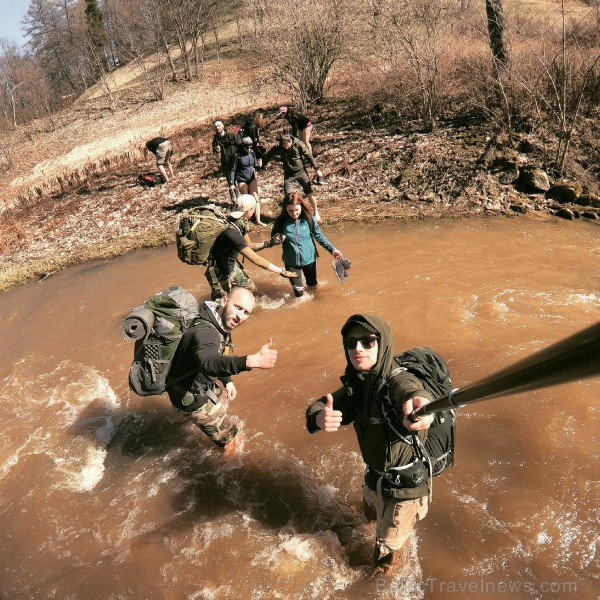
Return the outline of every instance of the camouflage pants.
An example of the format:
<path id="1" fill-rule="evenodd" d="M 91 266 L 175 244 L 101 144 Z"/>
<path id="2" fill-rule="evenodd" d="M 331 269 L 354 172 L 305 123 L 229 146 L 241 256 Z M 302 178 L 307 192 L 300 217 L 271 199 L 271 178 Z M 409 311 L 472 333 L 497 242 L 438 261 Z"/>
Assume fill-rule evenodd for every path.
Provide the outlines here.
<path id="1" fill-rule="evenodd" d="M 185 412 L 186 417 L 195 423 L 196 426 L 205 434 L 218 446 L 222 448 L 234 438 L 238 431 L 237 427 L 231 421 L 227 415 L 226 410 L 222 403 L 217 399 L 208 399 L 206 403 L 197 410 L 192 412 Z M 195 401 L 195 397 L 189 392 L 183 397 L 183 404 L 190 404 Z"/>
<path id="2" fill-rule="evenodd" d="M 243 287 L 248 289 L 255 294 L 257 289 L 255 284 L 247 275 L 239 263 L 236 263 L 231 273 L 227 276 L 223 276 L 217 268 L 213 264 L 209 262 L 208 267 L 205 273 L 205 276 L 211 288 L 211 300 L 217 300 L 229 293 L 233 287 Z"/>

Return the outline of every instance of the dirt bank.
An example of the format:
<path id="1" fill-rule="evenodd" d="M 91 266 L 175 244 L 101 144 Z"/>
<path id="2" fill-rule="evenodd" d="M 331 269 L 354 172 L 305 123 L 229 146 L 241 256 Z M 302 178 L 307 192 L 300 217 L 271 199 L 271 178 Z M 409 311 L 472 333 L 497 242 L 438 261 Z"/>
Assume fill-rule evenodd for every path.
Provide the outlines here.
<path id="1" fill-rule="evenodd" d="M 5 196 L 0 216 L 0 290 L 80 262 L 119 255 L 142 247 L 172 243 L 181 210 L 205 198 L 224 203 L 228 198 L 226 182 L 216 174 L 218 164 L 211 152 L 212 122 L 214 115 L 228 116 L 230 122 L 241 124 L 254 105 L 238 90 L 229 115 L 217 112 L 217 96 L 207 96 L 206 106 L 214 107 L 201 119 L 190 116 L 191 88 L 184 89 L 184 96 L 175 98 L 169 114 L 155 113 L 154 123 L 162 121 L 169 126 L 160 128 L 174 140 L 176 178 L 168 184 L 145 190 L 135 183 L 140 171 L 155 169 L 152 161 L 144 161 L 139 142 L 160 132 L 148 125 L 152 115 L 128 112 L 94 145 L 81 136 L 65 153 L 50 157 L 19 178 L 21 196 Z M 448 122 L 432 133 L 420 133 L 414 124 L 398 123 L 388 118 L 377 118 L 354 103 L 338 101 L 319 107 L 311 113 L 314 119 L 313 151 L 329 182 L 315 189 L 325 225 L 331 229 L 340 221 L 373 221 L 390 219 L 457 218 L 520 214 L 533 211 L 552 212 L 558 209 L 556 202 L 541 194 L 525 194 L 513 185 L 504 185 L 489 169 L 490 140 L 483 124 Z M 279 212 L 283 179 L 280 165 L 273 163 L 259 174 L 260 193 L 267 222 Z M 263 132 L 268 148 L 283 129 L 282 121 L 272 120 Z M 80 162 L 87 149 L 95 148 L 93 168 L 82 168 Z M 243 111 L 235 112 L 243 96 L 249 102 Z M 262 103 L 273 115 L 278 102 Z M 48 162 L 59 162 L 60 178 Z M 118 130 L 121 143 L 110 146 Z M 597 216 L 598 209 L 585 211 L 590 218 Z M 266 229 L 252 235 L 265 238 Z M 535 161 L 534 155 L 522 159 Z M 196 97 L 193 106 L 202 104 Z M 45 140 L 48 149 L 52 141 Z"/>

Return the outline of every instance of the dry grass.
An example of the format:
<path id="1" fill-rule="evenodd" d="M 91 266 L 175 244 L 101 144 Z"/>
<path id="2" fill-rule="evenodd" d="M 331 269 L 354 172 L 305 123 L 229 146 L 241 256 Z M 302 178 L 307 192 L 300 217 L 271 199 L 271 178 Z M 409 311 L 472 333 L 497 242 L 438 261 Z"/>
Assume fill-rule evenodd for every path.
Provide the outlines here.
<path id="1" fill-rule="evenodd" d="M 202 195 L 221 202 L 227 198 L 225 183 L 213 174 L 218 166 L 210 151 L 213 119 L 218 116 L 239 124 L 258 105 L 273 109 L 287 99 L 256 90 L 256 72 L 239 69 L 239 62 L 228 53 L 220 60 L 206 63 L 199 82 L 169 84 L 167 101 L 151 102 L 130 68 L 114 75 L 118 110 L 112 113 L 97 88 L 51 121 L 38 121 L 19 130 L 7 140 L 10 151 L 9 182 L 0 191 L 0 289 L 85 261 L 110 258 L 144 247 L 172 243 L 181 208 L 194 204 Z M 339 65 L 333 76 L 332 101 L 310 113 L 316 123 L 313 146 L 319 163 L 329 177 L 329 185 L 316 190 L 326 227 L 345 221 L 438 218 L 511 214 L 510 205 L 525 205 L 544 210 L 543 199 L 526 197 L 511 186 L 501 186 L 479 159 L 486 153 L 486 132 L 467 120 L 461 124 L 450 121 L 433 134 L 421 135 L 409 114 L 400 114 L 392 97 L 381 92 L 387 81 L 381 65 L 371 59 L 358 68 L 349 62 Z M 134 183 L 139 172 L 155 168 L 152 161 L 144 162 L 141 149 L 144 141 L 160 133 L 174 139 L 176 178 L 171 184 L 145 191 Z M 274 166 L 258 175 L 264 212 L 274 218 L 282 192 L 281 167 Z M 273 121 L 264 131 L 267 142 L 274 142 L 284 124 Z M 586 150 L 591 158 L 598 150 L 596 142 L 590 141 Z M 470 46 L 465 52 L 480 54 Z"/>

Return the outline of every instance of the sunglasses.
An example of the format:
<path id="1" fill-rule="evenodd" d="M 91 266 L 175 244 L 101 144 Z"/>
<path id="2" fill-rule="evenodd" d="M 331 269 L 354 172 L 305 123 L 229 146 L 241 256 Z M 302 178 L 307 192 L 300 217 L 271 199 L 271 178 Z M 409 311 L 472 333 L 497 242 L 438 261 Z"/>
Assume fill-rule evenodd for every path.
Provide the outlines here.
<path id="1" fill-rule="evenodd" d="M 344 347 L 347 349 L 352 350 L 356 349 L 358 342 L 364 350 L 369 349 L 374 347 L 379 338 L 377 337 L 365 336 L 360 338 L 344 338 L 343 341 Z"/>

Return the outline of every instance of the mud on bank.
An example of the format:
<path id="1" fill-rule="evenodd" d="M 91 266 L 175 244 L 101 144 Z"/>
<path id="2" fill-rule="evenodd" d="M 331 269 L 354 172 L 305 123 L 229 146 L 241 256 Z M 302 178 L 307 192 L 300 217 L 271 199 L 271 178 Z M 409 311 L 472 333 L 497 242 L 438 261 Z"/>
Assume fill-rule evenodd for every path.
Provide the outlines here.
<path id="1" fill-rule="evenodd" d="M 582 208 L 547 198 L 544 193 L 525 193 L 513 184 L 503 184 L 504 172 L 491 169 L 506 152 L 501 143 L 492 143 L 482 123 L 450 122 L 431 133 L 420 133 L 413 124 L 403 124 L 362 111 L 350 102 L 334 102 L 314 110 L 315 129 L 312 140 L 315 157 L 328 178 L 328 183 L 315 189 L 325 227 L 332 233 L 339 222 L 480 217 L 523 214 L 533 211 L 573 218 L 599 218 L 600 203 Z M 113 157 L 62 182 L 59 190 L 28 193 L 0 213 L 0 290 L 81 262 L 114 257 L 140 248 L 172 243 L 181 210 L 203 201 L 228 202 L 227 183 L 217 174 L 218 163 L 211 153 L 212 119 L 168 133 L 175 143 L 175 179 L 168 184 L 145 190 L 135 183 L 139 172 L 155 169 L 153 162 L 145 162 L 139 148 L 125 148 Z M 279 213 L 283 178 L 280 165 L 273 163 L 259 174 L 259 190 L 267 223 Z M 275 143 L 284 123 L 272 120 L 262 133 L 268 147 Z M 518 153 L 520 162 L 538 163 L 534 144 L 531 153 Z M 229 122 L 241 124 L 251 109 L 230 116 Z M 257 241 L 269 234 L 266 228 L 250 233 Z M 272 115 L 276 106 L 268 107 Z"/>

